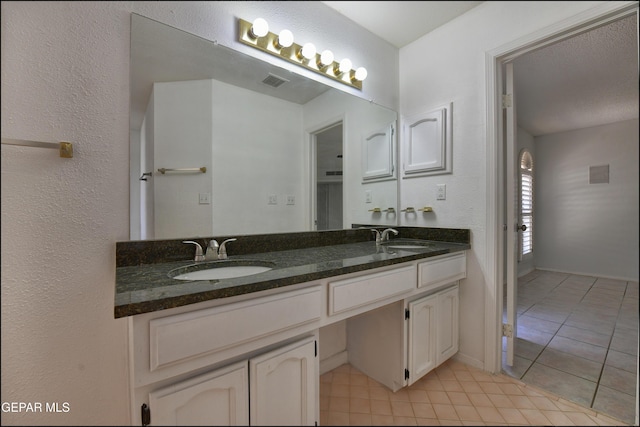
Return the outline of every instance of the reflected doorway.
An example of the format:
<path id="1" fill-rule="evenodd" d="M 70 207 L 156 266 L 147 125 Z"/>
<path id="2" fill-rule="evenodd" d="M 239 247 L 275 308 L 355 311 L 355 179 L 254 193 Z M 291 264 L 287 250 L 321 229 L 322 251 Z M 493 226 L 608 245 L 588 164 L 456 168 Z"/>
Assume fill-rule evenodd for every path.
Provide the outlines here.
<path id="1" fill-rule="evenodd" d="M 315 222 L 316 230 L 343 229 L 343 122 L 338 122 L 314 134 L 315 140 L 315 161 L 316 203 Z"/>

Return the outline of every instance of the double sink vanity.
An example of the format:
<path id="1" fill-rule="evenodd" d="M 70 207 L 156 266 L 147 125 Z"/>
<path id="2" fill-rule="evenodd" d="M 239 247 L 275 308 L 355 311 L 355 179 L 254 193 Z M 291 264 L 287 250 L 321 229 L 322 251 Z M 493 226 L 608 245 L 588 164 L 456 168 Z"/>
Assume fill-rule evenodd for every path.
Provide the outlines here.
<path id="1" fill-rule="evenodd" d="M 227 245 L 228 259 L 194 262 L 194 247 L 179 240 L 118 242 L 116 246 L 116 269 L 115 318 L 128 317 L 130 324 L 131 423 L 147 425 L 191 425 L 205 422 L 211 425 L 317 425 L 319 418 L 319 375 L 347 362 L 394 391 L 411 384 L 458 352 L 458 281 L 466 277 L 466 252 L 470 247 L 470 230 L 408 227 L 394 227 L 399 233 L 387 241 L 376 242 L 370 229 L 361 229 L 239 236 Z M 205 248 L 208 239 L 193 239 Z"/>

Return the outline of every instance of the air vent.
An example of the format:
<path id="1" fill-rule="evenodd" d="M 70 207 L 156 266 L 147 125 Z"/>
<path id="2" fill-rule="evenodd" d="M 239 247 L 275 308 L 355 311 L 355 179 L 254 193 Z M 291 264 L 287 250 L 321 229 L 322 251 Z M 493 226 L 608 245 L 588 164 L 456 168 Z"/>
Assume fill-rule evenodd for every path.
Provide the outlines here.
<path id="1" fill-rule="evenodd" d="M 278 87 L 284 83 L 288 82 L 290 81 L 279 76 L 269 73 L 269 74 L 262 82 L 270 86 L 274 87 Z"/>
<path id="2" fill-rule="evenodd" d="M 326 171 L 326 176 L 341 176 L 343 175 L 343 171 Z"/>

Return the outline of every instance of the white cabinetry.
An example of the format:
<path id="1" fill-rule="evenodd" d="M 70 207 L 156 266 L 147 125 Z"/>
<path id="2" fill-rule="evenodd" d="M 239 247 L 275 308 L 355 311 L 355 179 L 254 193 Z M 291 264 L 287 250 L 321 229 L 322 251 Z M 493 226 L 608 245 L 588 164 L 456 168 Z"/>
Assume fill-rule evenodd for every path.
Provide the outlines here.
<path id="1" fill-rule="evenodd" d="M 200 305 L 198 309 L 184 307 L 137 316 L 131 319 L 133 338 L 132 353 L 134 369 L 132 375 L 133 389 L 132 424 L 152 425 L 247 425 L 251 424 L 298 425 L 316 424 L 319 414 L 317 330 L 321 316 L 321 288 L 318 284 L 291 291 L 275 293 L 216 306 Z"/>
<path id="2" fill-rule="evenodd" d="M 414 290 L 403 295 L 403 298 L 352 317 L 347 320 L 347 350 L 349 362 L 362 372 L 394 391 L 412 384 L 458 352 L 458 302 L 459 279 L 466 277 L 466 255 L 464 252 L 435 257 L 429 260 L 417 264 L 417 285 Z"/>
<path id="3" fill-rule="evenodd" d="M 408 303 L 408 359 L 407 368 L 408 372 L 407 385 L 412 384 L 455 354 L 458 350 L 458 309 L 459 305 L 458 294 L 459 285 L 455 286 Z"/>
<path id="4" fill-rule="evenodd" d="M 407 383 L 411 384 L 429 372 L 436 367 L 437 319 L 437 315 L 438 295 L 431 295 L 419 299 L 408 304 L 408 357 L 407 368 L 410 375 Z"/>
<path id="5" fill-rule="evenodd" d="M 240 362 L 188 380 L 177 383 L 149 393 L 149 407 L 152 411 L 150 418 L 151 425 L 165 425 L 169 426 L 188 425 L 248 425 L 248 403 L 249 391 L 247 363 Z"/>
<path id="6" fill-rule="evenodd" d="M 162 388 L 149 393 L 150 425 L 314 425 L 317 419 L 316 402 L 318 398 L 318 368 L 315 336 L 307 338 L 254 357 Z"/>
<path id="7" fill-rule="evenodd" d="M 132 424 L 154 425 L 315 425 L 319 418 L 319 362 L 317 341 L 320 327 L 346 321 L 346 347 L 342 352 L 353 366 L 395 391 L 413 383 L 458 352 L 458 280 L 466 276 L 466 254 L 462 252 L 433 257 L 423 261 L 414 261 L 376 270 L 329 278 L 317 283 L 306 283 L 291 291 L 262 293 L 259 297 L 204 302 L 200 304 L 138 315 L 131 319 L 132 343 Z"/>
<path id="8" fill-rule="evenodd" d="M 436 325 L 437 346 L 436 365 L 440 365 L 452 356 L 459 350 L 459 288 L 456 284 L 456 286 L 438 293 L 437 298 L 436 314 L 437 318 Z"/>
<path id="9" fill-rule="evenodd" d="M 319 368 L 317 354 L 317 341 L 312 337 L 275 350 L 249 360 L 250 372 L 250 425 L 314 425 L 318 419 L 317 404 L 319 397 Z"/>
<path id="10" fill-rule="evenodd" d="M 347 341 L 348 359 L 352 366 L 394 391 L 412 384 L 455 354 L 458 350 L 458 284 L 454 283 L 452 287 L 429 293 L 412 300 L 399 301 L 351 318 L 347 322 Z"/>

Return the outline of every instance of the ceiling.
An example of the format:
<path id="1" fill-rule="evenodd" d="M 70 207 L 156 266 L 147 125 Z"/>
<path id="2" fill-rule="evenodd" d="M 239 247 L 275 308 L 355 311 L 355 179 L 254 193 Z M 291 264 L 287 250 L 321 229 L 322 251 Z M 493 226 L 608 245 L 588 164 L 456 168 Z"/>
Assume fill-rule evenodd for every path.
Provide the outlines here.
<path id="1" fill-rule="evenodd" d="M 534 136 L 560 132 L 638 118 L 638 41 L 636 19 L 634 15 L 624 19 L 519 57 L 514 62 L 516 89 L 516 105 L 519 125 Z M 484 2 L 472 1 L 324 1 L 325 4 L 396 47 L 401 48 Z"/>
<path id="2" fill-rule="evenodd" d="M 323 1 L 323 3 L 339 12 L 348 18 L 396 47 L 401 48 L 464 13 L 483 2 L 479 1 Z"/>

